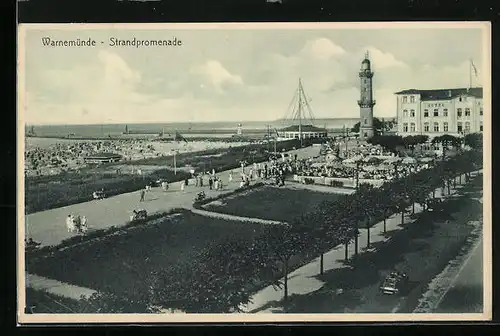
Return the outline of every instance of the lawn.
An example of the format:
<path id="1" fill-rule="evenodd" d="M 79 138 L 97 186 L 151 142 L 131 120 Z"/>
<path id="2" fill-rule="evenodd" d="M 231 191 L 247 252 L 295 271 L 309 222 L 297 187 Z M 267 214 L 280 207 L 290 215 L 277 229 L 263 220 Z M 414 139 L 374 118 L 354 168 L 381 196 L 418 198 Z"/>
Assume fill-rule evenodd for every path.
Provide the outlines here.
<path id="1" fill-rule="evenodd" d="M 146 178 L 139 176 L 139 175 L 104 173 L 97 170 L 81 173 L 73 172 L 68 172 L 54 176 L 27 177 L 25 181 L 25 211 L 27 214 L 46 210 L 91 200 L 94 191 L 104 188 L 107 196 L 111 196 L 123 193 L 135 191 L 143 188 L 149 179 L 165 178 L 170 181 L 184 179 L 190 174 L 180 171 L 175 176 L 173 171 L 169 169 L 160 169 Z"/>
<path id="2" fill-rule="evenodd" d="M 109 292 L 131 299 L 144 297 L 148 292 L 149 285 L 147 276 L 158 270 L 163 270 L 167 272 L 167 278 L 174 279 L 184 279 L 184 274 L 173 273 L 172 266 L 182 264 L 192 269 L 196 266 L 199 256 L 210 243 L 216 243 L 233 237 L 250 239 L 262 233 L 262 226 L 255 224 L 251 224 L 218 219 L 213 219 L 190 213 L 160 219 L 147 225 L 136 227 L 117 235 L 110 235 L 57 252 L 46 258 L 28 259 L 26 269 L 31 273 L 99 291 Z"/>
<path id="3" fill-rule="evenodd" d="M 315 207 L 319 205 L 324 201 L 333 201 L 342 195 L 331 193 L 318 192 L 309 190 L 304 190 L 288 189 L 281 187 L 266 186 L 261 188 L 238 194 L 210 203 L 205 206 L 206 210 L 222 213 L 241 216 L 290 222 L 294 219 L 307 212 L 313 211 Z"/>

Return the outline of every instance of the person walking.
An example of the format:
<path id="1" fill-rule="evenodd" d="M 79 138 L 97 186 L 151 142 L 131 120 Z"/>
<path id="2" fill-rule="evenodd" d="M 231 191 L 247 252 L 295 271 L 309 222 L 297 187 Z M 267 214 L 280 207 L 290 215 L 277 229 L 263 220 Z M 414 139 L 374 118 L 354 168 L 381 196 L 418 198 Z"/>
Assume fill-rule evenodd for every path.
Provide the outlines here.
<path id="1" fill-rule="evenodd" d="M 199 180 L 197 174 L 195 177 L 195 187 L 198 187 L 199 185 Z"/>
<path id="2" fill-rule="evenodd" d="M 143 202 L 145 199 L 145 191 L 143 188 L 140 193 L 140 202 Z"/>
<path id="3" fill-rule="evenodd" d="M 200 187 L 203 187 L 203 174 L 200 174 L 199 181 L 200 179 L 199 183 Z"/>
<path id="4" fill-rule="evenodd" d="M 215 178 L 214 185 L 215 190 L 218 190 L 219 188 L 219 182 L 218 178 Z"/>
<path id="5" fill-rule="evenodd" d="M 209 189 L 212 190 L 213 186 L 213 182 L 212 177 L 209 177 Z"/>
<path id="6" fill-rule="evenodd" d="M 185 187 L 185 183 L 181 183 L 181 191 L 184 191 Z"/>
<path id="7" fill-rule="evenodd" d="M 232 170 L 229 174 L 229 183 L 231 183 L 233 179 L 233 175 Z"/>

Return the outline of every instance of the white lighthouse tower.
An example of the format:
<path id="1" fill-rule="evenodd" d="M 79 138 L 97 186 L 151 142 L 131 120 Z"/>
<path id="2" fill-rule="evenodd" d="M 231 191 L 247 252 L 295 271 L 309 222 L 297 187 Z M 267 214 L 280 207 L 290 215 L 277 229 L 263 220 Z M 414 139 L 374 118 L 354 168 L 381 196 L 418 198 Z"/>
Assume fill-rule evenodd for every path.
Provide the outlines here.
<path id="1" fill-rule="evenodd" d="M 237 126 L 237 135 L 240 136 L 242 135 L 242 125 L 240 122 Z"/>
<path id="2" fill-rule="evenodd" d="M 373 107 L 376 102 L 373 98 L 373 88 L 372 83 L 374 74 L 371 70 L 371 63 L 369 59 L 369 55 L 367 51 L 364 59 L 361 64 L 361 68 L 359 73 L 360 83 L 360 100 L 358 100 L 358 104 L 360 108 L 360 140 L 366 140 L 370 138 L 374 135 L 373 116 Z"/>

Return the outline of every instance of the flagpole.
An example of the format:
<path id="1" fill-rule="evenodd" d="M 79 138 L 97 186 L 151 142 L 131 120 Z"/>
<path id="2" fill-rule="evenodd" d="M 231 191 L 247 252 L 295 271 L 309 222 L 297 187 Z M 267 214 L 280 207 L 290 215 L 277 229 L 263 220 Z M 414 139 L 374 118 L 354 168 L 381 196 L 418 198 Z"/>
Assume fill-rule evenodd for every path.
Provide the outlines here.
<path id="1" fill-rule="evenodd" d="M 469 88 L 472 88 L 472 61 L 470 58 L 469 63 Z"/>

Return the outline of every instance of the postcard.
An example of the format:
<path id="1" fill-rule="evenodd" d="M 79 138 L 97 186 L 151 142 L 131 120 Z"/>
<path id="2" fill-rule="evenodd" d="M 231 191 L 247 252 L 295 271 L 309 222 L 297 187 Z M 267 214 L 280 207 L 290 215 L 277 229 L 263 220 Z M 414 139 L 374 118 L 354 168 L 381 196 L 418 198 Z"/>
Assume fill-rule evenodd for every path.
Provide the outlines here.
<path id="1" fill-rule="evenodd" d="M 316 322 L 460 321 L 492 319 L 491 224 L 491 28 L 487 22 L 343 23 L 105 24 L 23 24 L 19 25 L 18 74 L 18 323 Z"/>

